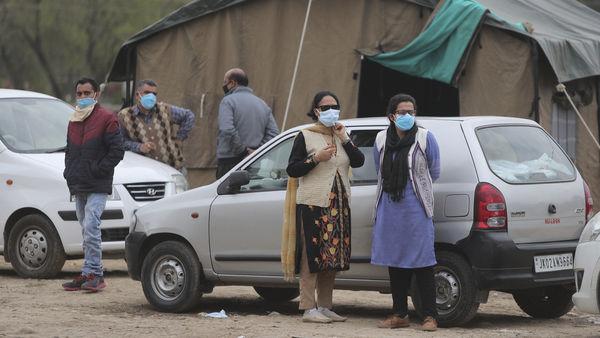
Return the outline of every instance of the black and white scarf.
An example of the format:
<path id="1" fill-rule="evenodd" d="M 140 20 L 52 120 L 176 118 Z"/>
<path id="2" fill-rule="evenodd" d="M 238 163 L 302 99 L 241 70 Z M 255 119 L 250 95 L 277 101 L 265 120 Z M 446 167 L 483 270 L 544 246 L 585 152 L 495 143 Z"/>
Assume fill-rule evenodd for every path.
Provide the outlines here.
<path id="1" fill-rule="evenodd" d="M 391 122 L 387 130 L 384 156 L 381 169 L 382 177 L 382 188 L 390 197 L 395 202 L 402 200 L 404 196 L 404 192 L 408 179 L 409 174 L 408 161 L 408 154 L 411 147 L 415 142 L 418 129 L 416 124 L 407 132 L 402 139 L 398 136 L 394 122 Z"/>

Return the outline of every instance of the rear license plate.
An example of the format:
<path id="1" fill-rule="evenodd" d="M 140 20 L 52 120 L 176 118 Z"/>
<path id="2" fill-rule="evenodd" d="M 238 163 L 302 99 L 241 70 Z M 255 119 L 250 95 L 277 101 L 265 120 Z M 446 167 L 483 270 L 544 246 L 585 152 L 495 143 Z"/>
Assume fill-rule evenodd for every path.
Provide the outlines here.
<path id="1" fill-rule="evenodd" d="M 564 270 L 569 270 L 573 269 L 573 257 L 572 253 L 564 253 L 566 254 L 547 255 L 534 257 L 534 265 L 535 273 L 548 272 Z"/>

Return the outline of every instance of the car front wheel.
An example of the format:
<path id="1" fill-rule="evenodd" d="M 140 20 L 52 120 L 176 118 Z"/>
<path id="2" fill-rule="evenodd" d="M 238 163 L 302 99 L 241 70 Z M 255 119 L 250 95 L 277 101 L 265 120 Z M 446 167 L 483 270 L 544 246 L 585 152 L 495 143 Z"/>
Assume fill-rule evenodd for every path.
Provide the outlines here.
<path id="1" fill-rule="evenodd" d="M 200 290 L 202 277 L 200 264 L 193 250 L 186 244 L 175 241 L 165 241 L 152 248 L 145 257 L 142 265 L 141 280 L 144 294 L 149 303 L 160 311 L 169 312 L 183 312 L 191 310 L 199 304 L 202 294 Z"/>
<path id="2" fill-rule="evenodd" d="M 567 313 L 573 308 L 573 304 L 571 298 L 573 294 L 572 290 L 564 286 L 559 285 L 555 286 L 544 287 L 515 291 L 513 293 L 513 297 L 520 308 L 529 315 L 534 318 L 541 318 L 548 319 L 560 317 Z"/>
<path id="3" fill-rule="evenodd" d="M 29 278 L 51 278 L 58 274 L 61 270 L 65 261 L 65 253 L 59 236 L 51 221 L 42 215 L 35 214 L 25 216 L 16 222 L 9 235 L 8 242 L 8 256 L 13 267 L 19 276 Z"/>

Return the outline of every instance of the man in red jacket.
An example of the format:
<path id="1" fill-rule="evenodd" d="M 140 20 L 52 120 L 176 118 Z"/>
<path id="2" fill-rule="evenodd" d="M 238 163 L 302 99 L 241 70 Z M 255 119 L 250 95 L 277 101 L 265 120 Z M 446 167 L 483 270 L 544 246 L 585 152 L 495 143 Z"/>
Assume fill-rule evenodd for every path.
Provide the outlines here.
<path id="1" fill-rule="evenodd" d="M 99 86 L 95 80 L 88 78 L 83 78 L 76 82 L 77 105 L 68 125 L 67 144 L 65 155 L 65 169 L 63 175 L 67 182 L 71 195 L 75 197 L 77 218 L 82 227 L 84 258 L 84 264 L 80 275 L 72 281 L 63 284 L 63 288 L 68 291 L 83 290 L 98 291 L 106 287 L 103 274 L 100 223 L 108 195 L 112 193 L 112 184 L 115 166 L 123 159 L 124 154 L 122 137 L 116 115 L 96 103 L 99 95 Z"/>

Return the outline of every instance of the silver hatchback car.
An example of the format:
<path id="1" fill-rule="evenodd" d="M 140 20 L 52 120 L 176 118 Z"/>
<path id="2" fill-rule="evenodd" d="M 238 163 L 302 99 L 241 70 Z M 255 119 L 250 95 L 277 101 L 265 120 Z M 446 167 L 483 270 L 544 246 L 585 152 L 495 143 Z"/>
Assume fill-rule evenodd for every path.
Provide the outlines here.
<path id="1" fill-rule="evenodd" d="M 536 318 L 552 318 L 562 316 L 572 308 L 571 296 L 574 291 L 573 256 L 581 232 L 591 211 L 591 197 L 582 177 L 559 145 L 535 122 L 523 119 L 498 117 L 433 118 L 420 117 L 417 122 L 435 134 L 441 151 L 441 175 L 434 185 L 435 199 L 436 255 L 438 263 L 435 269 L 437 300 L 440 325 L 461 325 L 473 318 L 481 302 L 486 303 L 490 289 L 509 292 L 523 311 Z M 215 285 L 250 285 L 267 301 L 289 301 L 298 295 L 297 285 L 283 281 L 280 260 L 281 227 L 287 178 L 286 169 L 294 137 L 302 126 L 284 132 L 264 145 L 215 183 L 155 202 L 138 210 L 126 241 L 126 254 L 129 273 L 134 280 L 141 280 L 146 299 L 160 311 L 181 312 L 198 305 L 202 293 L 211 292 Z M 343 120 L 354 142 L 366 156 L 365 166 L 352 170 L 352 257 L 350 270 L 339 274 L 335 286 L 340 289 L 389 291 L 388 270 L 370 264 L 372 222 L 377 176 L 372 157 L 375 135 L 389 125 L 386 117 Z M 420 311 L 420 300 L 412 292 L 415 309 Z"/>

